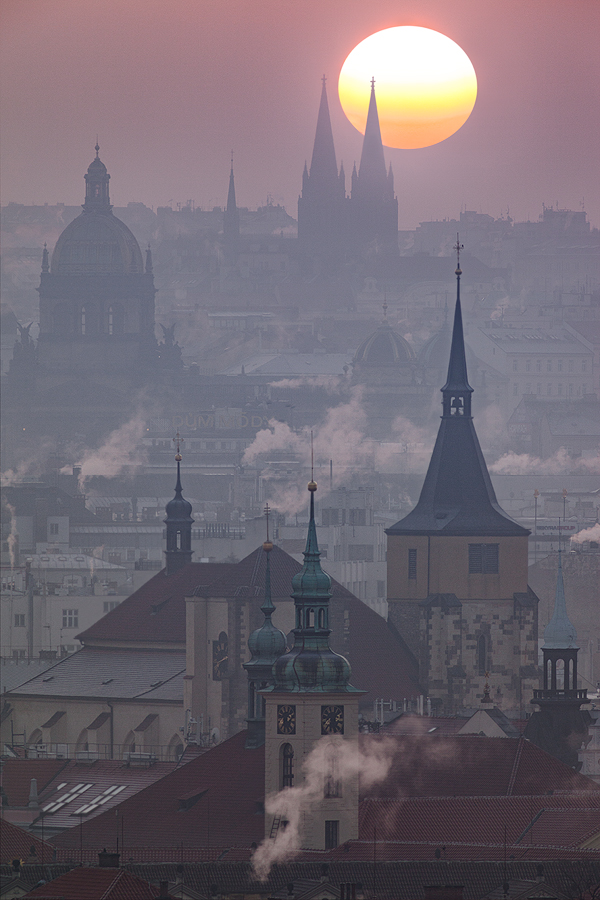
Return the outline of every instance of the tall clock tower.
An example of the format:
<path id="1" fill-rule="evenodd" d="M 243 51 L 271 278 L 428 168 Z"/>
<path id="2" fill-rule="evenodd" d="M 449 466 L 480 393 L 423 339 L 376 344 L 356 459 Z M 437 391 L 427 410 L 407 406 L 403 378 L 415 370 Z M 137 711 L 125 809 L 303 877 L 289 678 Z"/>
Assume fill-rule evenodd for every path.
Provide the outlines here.
<path id="1" fill-rule="evenodd" d="M 358 750 L 358 703 L 361 692 L 350 685 L 350 666 L 345 658 L 335 653 L 329 646 L 329 602 L 331 595 L 331 579 L 321 568 L 314 516 L 314 495 L 318 486 L 312 480 L 307 487 L 310 493 L 310 520 L 302 570 L 292 578 L 292 597 L 295 603 L 294 647 L 277 660 L 273 667 L 273 687 L 265 691 L 265 789 L 267 797 L 289 787 L 301 787 L 304 783 L 303 763 L 320 740 L 326 741 L 322 792 L 306 811 L 301 814 L 300 841 L 302 848 L 328 849 L 358 837 L 358 774 L 347 776 L 338 768 L 339 754 L 335 752 L 338 741 L 353 743 Z M 279 828 L 286 826 L 276 816 L 266 815 L 266 838 L 275 838 Z"/>

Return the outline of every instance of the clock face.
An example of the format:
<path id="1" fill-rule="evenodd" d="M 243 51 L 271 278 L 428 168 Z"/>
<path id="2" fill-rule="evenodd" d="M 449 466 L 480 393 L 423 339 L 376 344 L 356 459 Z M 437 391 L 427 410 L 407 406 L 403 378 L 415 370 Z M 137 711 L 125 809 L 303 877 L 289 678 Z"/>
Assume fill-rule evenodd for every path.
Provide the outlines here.
<path id="1" fill-rule="evenodd" d="M 296 707 L 293 705 L 278 705 L 277 710 L 277 733 L 286 735 L 295 734 L 296 732 Z"/>
<path id="2" fill-rule="evenodd" d="M 323 735 L 344 734 L 344 706 L 332 705 L 321 707 L 321 732 Z"/>

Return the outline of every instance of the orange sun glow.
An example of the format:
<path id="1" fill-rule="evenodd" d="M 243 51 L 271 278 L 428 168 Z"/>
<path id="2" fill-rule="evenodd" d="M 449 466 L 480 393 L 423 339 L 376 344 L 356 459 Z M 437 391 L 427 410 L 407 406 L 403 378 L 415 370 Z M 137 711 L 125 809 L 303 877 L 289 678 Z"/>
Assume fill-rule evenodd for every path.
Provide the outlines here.
<path id="1" fill-rule="evenodd" d="M 427 28 L 414 26 L 398 26 L 377 32 L 359 43 L 347 57 L 340 72 L 338 89 L 342 107 L 351 124 L 364 135 L 370 92 L 371 77 L 375 79 L 376 97 L 383 143 L 389 147 L 407 149 L 423 148 L 441 142 L 456 132 L 467 120 L 474 106 L 477 94 L 477 81 L 473 66 L 467 55 L 454 41 L 442 34 Z"/>

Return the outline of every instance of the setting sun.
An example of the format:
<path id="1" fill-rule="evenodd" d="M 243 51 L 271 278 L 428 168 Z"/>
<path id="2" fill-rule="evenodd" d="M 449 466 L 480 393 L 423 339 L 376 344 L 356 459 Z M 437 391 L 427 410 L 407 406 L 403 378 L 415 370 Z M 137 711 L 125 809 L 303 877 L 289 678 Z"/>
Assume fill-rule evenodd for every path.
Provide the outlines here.
<path id="1" fill-rule="evenodd" d="M 348 119 L 360 132 L 364 134 L 369 100 L 371 79 L 375 78 L 377 103 L 383 143 L 389 147 L 410 149 L 426 147 L 440 142 L 454 134 L 467 120 L 474 106 L 477 94 L 477 81 L 473 66 L 467 55 L 454 41 L 440 33 L 423 27 L 400 26 L 383 30 L 368 37 L 355 47 L 345 60 L 340 73 L 338 90 L 342 107 Z"/>

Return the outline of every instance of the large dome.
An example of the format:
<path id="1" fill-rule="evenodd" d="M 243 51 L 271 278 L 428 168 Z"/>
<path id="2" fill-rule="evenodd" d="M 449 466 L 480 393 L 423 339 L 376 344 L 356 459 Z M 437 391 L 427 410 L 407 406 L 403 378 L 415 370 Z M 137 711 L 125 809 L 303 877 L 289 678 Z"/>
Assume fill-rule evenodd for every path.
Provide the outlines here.
<path id="1" fill-rule="evenodd" d="M 128 227 L 110 212 L 85 211 L 68 225 L 59 238 L 52 255 L 51 272 L 56 275 L 143 275 L 143 262 L 140 248 L 135 237 Z"/>
<path id="2" fill-rule="evenodd" d="M 439 331 L 435 333 L 423 344 L 418 353 L 418 361 L 421 366 L 426 368 L 441 369 L 446 370 L 450 356 L 451 338 L 451 330 L 446 322 Z"/>
<path id="3" fill-rule="evenodd" d="M 109 183 L 110 177 L 104 164 L 99 157 L 99 145 L 95 144 L 96 156 L 90 165 L 85 176 L 86 191 L 82 214 L 67 226 L 59 238 L 52 256 L 51 271 L 52 275 L 142 275 L 144 270 L 141 251 L 134 235 L 126 225 L 113 215 L 109 197 Z"/>
<path id="4" fill-rule="evenodd" d="M 414 362 L 415 354 L 411 346 L 403 337 L 393 330 L 388 323 L 384 321 L 376 331 L 363 341 L 355 353 L 353 364 L 357 364 L 378 367 L 395 365 Z"/>

